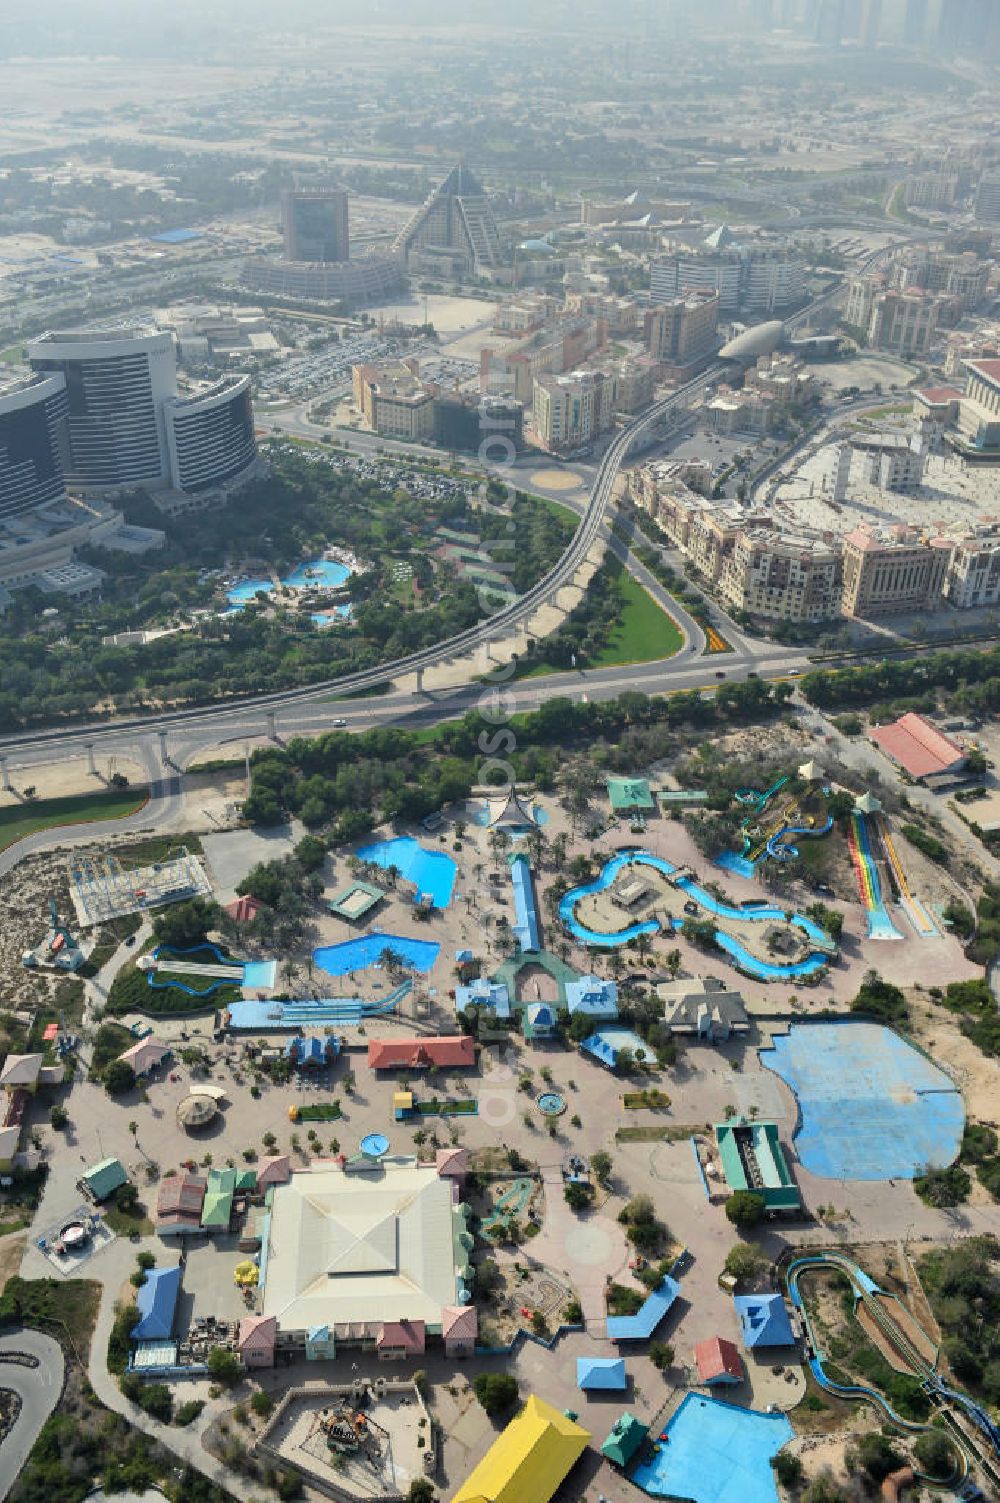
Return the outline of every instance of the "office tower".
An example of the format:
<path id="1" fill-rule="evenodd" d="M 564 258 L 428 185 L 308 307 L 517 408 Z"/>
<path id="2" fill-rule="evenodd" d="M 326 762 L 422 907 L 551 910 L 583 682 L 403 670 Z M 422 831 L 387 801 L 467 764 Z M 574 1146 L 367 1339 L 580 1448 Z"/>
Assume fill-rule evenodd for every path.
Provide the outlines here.
<path id="1" fill-rule="evenodd" d="M 168 331 L 121 329 L 46 333 L 27 346 L 33 370 L 63 375 L 67 394 L 68 480 L 82 486 L 109 487 L 165 483 L 168 473 L 162 404 L 176 393 L 176 369 L 173 337 Z"/>
<path id="2" fill-rule="evenodd" d="M 143 488 L 196 492 L 227 484 L 253 464 L 257 452 L 248 377 L 230 376 L 209 387 L 178 396 L 174 342 L 170 332 L 148 327 L 139 329 L 120 328 L 46 333 L 27 345 L 31 368 L 58 384 L 63 397 L 53 412 L 53 421 L 65 460 L 65 480 L 81 489 L 99 492 Z"/>
<path id="3" fill-rule="evenodd" d="M 928 14 L 928 0 L 906 0 L 906 6 L 903 29 L 903 40 L 905 46 L 919 47 L 924 44 L 926 37 Z"/>
<path id="4" fill-rule="evenodd" d="M 283 190 L 281 201 L 285 259 L 295 262 L 345 262 L 349 260 L 349 234 L 348 197 L 345 190 L 331 187 L 297 188 Z"/>
<path id="5" fill-rule="evenodd" d="M 840 46 L 844 34 L 845 12 L 844 0 L 820 0 L 816 15 L 815 38 L 817 42 Z"/>
<path id="6" fill-rule="evenodd" d="M 60 445 L 60 434 L 66 411 L 66 387 L 61 375 L 38 376 L 0 393 L 0 521 L 27 513 L 64 495 L 63 460 Z"/>
<path id="7" fill-rule="evenodd" d="M 875 47 L 879 40 L 882 16 L 882 0 L 866 0 L 863 16 L 862 33 L 863 44 L 867 47 Z"/>

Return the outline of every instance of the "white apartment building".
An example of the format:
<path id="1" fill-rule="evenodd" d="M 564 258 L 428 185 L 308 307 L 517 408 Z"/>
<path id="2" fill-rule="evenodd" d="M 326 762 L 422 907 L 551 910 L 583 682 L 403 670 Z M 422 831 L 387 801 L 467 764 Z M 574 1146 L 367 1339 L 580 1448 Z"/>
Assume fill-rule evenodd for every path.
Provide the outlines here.
<path id="1" fill-rule="evenodd" d="M 542 447 L 555 451 L 573 451 L 588 445 L 612 426 L 614 413 L 614 380 L 601 372 L 580 371 L 561 375 L 544 375 L 536 378 L 533 386 L 532 421 L 536 440 Z"/>
<path id="2" fill-rule="evenodd" d="M 1000 526 L 994 525 L 977 529 L 972 535 L 957 542 L 951 555 L 946 573 L 942 592 L 946 600 L 957 608 L 1000 605 Z"/>

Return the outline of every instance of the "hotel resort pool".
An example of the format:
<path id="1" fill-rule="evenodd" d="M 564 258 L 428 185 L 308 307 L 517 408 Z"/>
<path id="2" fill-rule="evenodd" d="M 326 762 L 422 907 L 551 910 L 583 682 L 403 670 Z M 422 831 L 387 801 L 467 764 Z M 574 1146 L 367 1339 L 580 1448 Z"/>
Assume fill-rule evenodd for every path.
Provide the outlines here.
<path id="1" fill-rule="evenodd" d="M 672 877 L 677 869 L 673 864 L 646 851 L 636 849 L 623 851 L 609 860 L 594 881 L 571 890 L 560 900 L 559 917 L 564 926 L 579 942 L 593 946 L 617 947 L 642 934 L 654 934 L 662 928 L 658 919 L 648 919 L 608 933 L 587 929 L 576 919 L 575 909 L 582 898 L 599 893 L 610 887 L 621 870 L 629 865 L 646 866 Z M 828 938 L 823 930 L 805 915 L 793 914 L 790 922 L 812 940 L 823 947 L 800 961 L 780 964 L 758 959 L 734 937 L 720 930 L 716 931 L 716 943 L 732 958 L 743 973 L 761 980 L 791 979 L 813 973 L 829 963 Z M 676 887 L 711 915 L 723 919 L 758 922 L 784 922 L 787 910 L 765 903 L 734 907 L 720 901 L 688 876 L 676 879 Z M 683 920 L 674 919 L 673 928 L 682 929 Z"/>
<path id="2" fill-rule="evenodd" d="M 785 1414 L 761 1414 L 693 1393 L 687 1395 L 665 1427 L 668 1439 L 662 1442 L 652 1433 L 649 1440 L 660 1447 L 651 1461 L 641 1463 L 632 1473 L 631 1482 L 652 1496 L 691 1499 L 695 1503 L 778 1503 L 778 1494 L 770 1461 L 795 1434 Z"/>
<path id="3" fill-rule="evenodd" d="M 350 576 L 351 571 L 343 564 L 323 557 L 302 562 L 279 582 L 282 586 L 297 591 L 312 589 L 330 590 L 342 586 Z M 254 578 L 241 581 L 226 592 L 231 609 L 238 611 L 254 600 L 259 593 L 270 595 L 275 590 L 271 578 Z"/>
<path id="4" fill-rule="evenodd" d="M 313 951 L 313 959 L 316 965 L 332 976 L 341 976 L 349 972 L 380 967 L 382 954 L 390 949 L 406 967 L 425 974 L 431 970 L 440 951 L 440 943 L 374 932 L 344 942 L 318 948 Z"/>
<path id="5" fill-rule="evenodd" d="M 961 1094 L 946 1074 L 886 1026 L 847 1019 L 843 1022 L 792 1024 L 787 1034 L 776 1036 L 770 1049 L 760 1051 L 760 1061 L 784 1080 L 797 1099 L 800 1120 L 793 1140 L 802 1167 L 819 1178 L 873 1181 L 913 1177 L 925 1167 L 949 1166 L 960 1150 L 965 1118 Z"/>
<path id="6" fill-rule="evenodd" d="M 375 842 L 359 848 L 357 855 L 360 860 L 369 862 L 385 870 L 395 867 L 405 879 L 416 886 L 418 896 L 429 895 L 435 908 L 442 909 L 449 907 L 455 883 L 456 862 L 444 852 L 429 850 L 412 837 L 399 837 Z"/>

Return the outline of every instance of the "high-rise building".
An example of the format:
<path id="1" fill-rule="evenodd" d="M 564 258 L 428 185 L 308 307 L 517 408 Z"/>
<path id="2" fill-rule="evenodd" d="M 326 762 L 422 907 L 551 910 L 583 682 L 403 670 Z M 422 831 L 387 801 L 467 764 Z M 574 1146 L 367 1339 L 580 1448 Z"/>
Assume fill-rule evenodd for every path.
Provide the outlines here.
<path id="1" fill-rule="evenodd" d="M 650 354 L 661 364 L 681 371 L 690 368 L 694 370 L 709 360 L 717 347 L 716 331 L 719 311 L 719 297 L 717 291 L 689 292 L 685 296 L 653 308 L 646 313 L 644 323 L 644 339 Z"/>
<path id="2" fill-rule="evenodd" d="M 934 609 L 938 606 L 953 545 L 944 539 L 925 539 L 917 529 L 901 525 L 879 528 L 863 524 L 844 537 L 843 587 L 842 610 L 847 617 L 862 618 L 900 612 Z"/>
<path id="3" fill-rule="evenodd" d="M 344 189 L 332 187 L 297 187 L 283 191 L 281 199 L 285 259 L 294 262 L 347 262 L 350 256 L 348 196 Z"/>
<path id="4" fill-rule="evenodd" d="M 412 265 L 418 263 L 430 270 L 437 263 L 468 273 L 487 274 L 503 266 L 507 259 L 492 208 L 481 183 L 465 164 L 458 164 L 415 212 L 396 238 L 393 248 Z"/>
<path id="5" fill-rule="evenodd" d="M 193 494 L 225 486 L 253 466 L 257 454 L 248 377 L 230 376 L 210 387 L 178 395 L 173 334 L 160 328 L 116 328 L 47 333 L 28 344 L 29 361 L 36 372 L 60 384 L 62 393 L 54 419 L 65 462 L 65 481 L 85 491 L 173 490 Z"/>
<path id="6" fill-rule="evenodd" d="M 938 47 L 943 53 L 950 54 L 961 49 L 966 39 L 971 11 L 970 0 L 942 0 L 938 23 L 937 38 Z"/>
<path id="7" fill-rule="evenodd" d="M 1000 172 L 985 172 L 980 177 L 977 189 L 975 204 L 975 216 L 978 221 L 989 223 L 1000 223 Z"/>
<path id="8" fill-rule="evenodd" d="M 66 412 L 66 389 L 62 376 L 38 376 L 0 393 L 0 521 L 24 514 L 62 497 L 64 493 L 63 462 L 60 439 Z"/>
<path id="9" fill-rule="evenodd" d="M 843 39 L 845 27 L 845 7 L 844 0 L 820 0 L 816 13 L 815 38 L 820 43 L 839 45 Z"/>
<path id="10" fill-rule="evenodd" d="M 795 307 L 805 299 L 807 266 L 804 258 L 798 251 L 780 244 L 743 245 L 722 225 L 699 247 L 679 246 L 650 264 L 650 293 L 653 303 L 666 303 L 695 291 L 718 292 L 720 311 L 725 314 L 744 310 L 757 313 L 772 313 Z"/>
<path id="11" fill-rule="evenodd" d="M 226 376 L 214 386 L 186 397 L 176 397 L 166 404 L 166 432 L 173 487 L 190 495 L 224 485 L 252 465 L 257 455 L 249 376 Z"/>
<path id="12" fill-rule="evenodd" d="M 103 330 L 46 333 L 27 345 L 30 364 L 35 371 L 63 375 L 67 400 L 67 480 L 83 487 L 122 487 L 165 484 L 169 476 L 163 406 L 176 393 L 176 363 L 173 337 L 168 331 L 115 328 Z"/>
<path id="13" fill-rule="evenodd" d="M 862 28 L 862 42 L 867 47 L 875 47 L 879 41 L 882 18 L 882 0 L 866 0 L 863 13 Z"/>
<path id="14" fill-rule="evenodd" d="M 903 28 L 903 41 L 906 46 L 919 47 L 923 45 L 926 39 L 928 15 L 928 0 L 906 0 Z"/>

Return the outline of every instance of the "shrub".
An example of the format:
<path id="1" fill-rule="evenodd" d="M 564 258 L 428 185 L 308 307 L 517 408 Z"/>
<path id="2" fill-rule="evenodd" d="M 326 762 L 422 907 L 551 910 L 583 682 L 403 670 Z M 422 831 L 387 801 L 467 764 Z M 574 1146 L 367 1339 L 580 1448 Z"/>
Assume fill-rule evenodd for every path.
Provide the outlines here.
<path id="1" fill-rule="evenodd" d="M 724 1264 L 724 1271 L 741 1282 L 748 1282 L 755 1278 L 766 1266 L 767 1260 L 764 1254 L 753 1244 L 740 1242 L 734 1245 L 727 1254 Z"/>
<path id="2" fill-rule="evenodd" d="M 930 1169 L 914 1179 L 914 1189 L 925 1203 L 939 1209 L 954 1207 L 968 1199 L 971 1188 L 971 1179 L 967 1171 L 956 1164 L 946 1169 Z"/>
<path id="3" fill-rule="evenodd" d="M 183 1427 L 193 1422 L 200 1414 L 205 1406 L 204 1401 L 199 1399 L 193 1399 L 185 1402 L 178 1408 L 174 1416 L 174 1424 L 179 1427 Z"/>
<path id="4" fill-rule="evenodd" d="M 477 1399 L 490 1418 L 509 1411 L 518 1398 L 518 1384 L 516 1378 L 506 1373 L 496 1372 L 494 1373 L 481 1373 L 474 1379 L 473 1388 Z"/>
<path id="5" fill-rule="evenodd" d="M 803 1479 L 804 1471 L 803 1465 L 799 1457 L 782 1449 L 771 1460 L 771 1465 L 778 1481 L 786 1488 L 793 1489 L 800 1485 Z"/>
<path id="6" fill-rule="evenodd" d="M 751 1228 L 757 1225 L 765 1214 L 766 1207 L 764 1198 L 755 1192 L 739 1190 L 730 1195 L 725 1204 L 725 1214 L 732 1224 L 742 1228 Z"/>
<path id="7" fill-rule="evenodd" d="M 270 1415 L 274 1407 L 274 1401 L 271 1395 L 265 1390 L 257 1390 L 252 1397 L 250 1403 L 251 1408 L 257 1416 L 264 1418 Z"/>
<path id="8" fill-rule="evenodd" d="M 211 1379 L 227 1387 L 232 1386 L 242 1378 L 243 1371 L 242 1364 L 233 1352 L 225 1348 L 213 1347 L 208 1354 L 207 1365 L 209 1375 Z"/>
<path id="9" fill-rule="evenodd" d="M 650 1360 L 657 1369 L 661 1371 L 670 1366 L 674 1359 L 674 1349 L 669 1343 L 659 1342 L 652 1342 L 648 1353 Z"/>
<path id="10" fill-rule="evenodd" d="M 869 971 L 851 1005 L 851 1011 L 865 1014 L 888 1024 L 905 1021 L 908 1015 L 904 994 L 898 986 L 881 978 L 875 971 Z"/>
<path id="11" fill-rule="evenodd" d="M 104 1083 L 106 1091 L 111 1097 L 120 1096 L 128 1093 L 135 1089 L 136 1079 L 132 1066 L 126 1061 L 119 1059 L 114 1059 L 106 1068 L 104 1072 Z"/>

